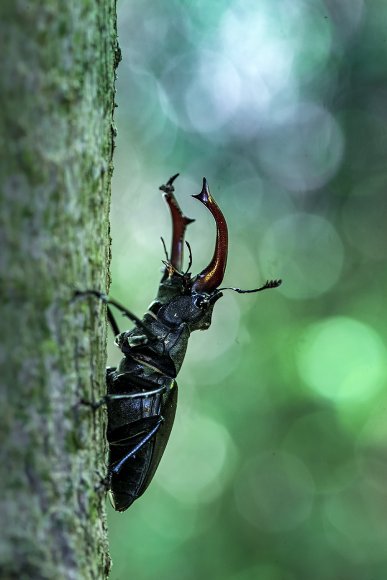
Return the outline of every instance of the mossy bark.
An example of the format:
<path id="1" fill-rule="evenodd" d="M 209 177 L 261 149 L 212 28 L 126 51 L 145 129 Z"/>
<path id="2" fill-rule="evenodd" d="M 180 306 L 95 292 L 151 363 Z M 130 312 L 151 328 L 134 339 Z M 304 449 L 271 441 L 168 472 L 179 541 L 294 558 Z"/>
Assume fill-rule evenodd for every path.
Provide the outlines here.
<path id="1" fill-rule="evenodd" d="M 99 579 L 107 577 L 110 563 L 107 547 L 103 489 L 98 487 L 105 470 L 105 410 L 94 412 L 79 402 L 83 399 L 98 399 L 105 390 L 106 323 L 103 306 L 92 299 L 72 301 L 74 290 L 90 288 L 108 291 L 110 247 L 108 219 L 114 133 L 113 117 L 115 68 L 118 61 L 115 0 L 0 0 L 0 42 L 2 62 L 0 80 L 0 201 L 0 309 L 1 331 L 0 364 L 0 579 Z"/>

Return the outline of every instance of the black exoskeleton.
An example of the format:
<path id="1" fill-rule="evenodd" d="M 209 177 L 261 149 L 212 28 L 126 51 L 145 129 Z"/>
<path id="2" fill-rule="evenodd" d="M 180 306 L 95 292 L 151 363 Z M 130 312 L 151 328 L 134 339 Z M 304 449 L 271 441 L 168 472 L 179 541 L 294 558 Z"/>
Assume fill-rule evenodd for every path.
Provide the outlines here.
<path id="1" fill-rule="evenodd" d="M 108 410 L 108 422 L 107 437 L 109 444 L 108 483 L 114 507 L 117 511 L 124 511 L 145 491 L 153 477 L 166 446 L 172 428 L 176 409 L 178 388 L 175 379 L 182 365 L 191 331 L 209 329 L 215 302 L 223 295 L 220 286 L 223 279 L 226 266 L 228 250 L 228 231 L 225 218 L 212 196 L 204 178 L 202 191 L 194 197 L 203 203 L 212 214 L 216 222 L 217 234 L 214 256 L 206 269 L 192 278 L 189 272 L 192 261 L 190 248 L 187 242 L 190 256 L 188 271 L 182 272 L 183 260 L 184 236 L 187 225 L 193 221 L 183 215 L 174 195 L 173 183 L 178 174 L 161 187 L 172 217 L 172 240 L 170 257 L 166 256 L 165 265 L 157 296 L 141 320 L 117 302 L 96 291 L 78 292 L 79 295 L 94 295 L 104 300 L 108 305 L 108 319 L 116 336 L 115 342 L 124 355 L 118 367 L 107 369 L 107 395 L 104 399 Z M 109 305 L 116 307 L 135 323 L 134 329 L 120 333 Z M 281 280 L 273 280 L 258 288 L 251 290 L 231 289 L 241 293 L 256 292 L 279 286 Z"/>

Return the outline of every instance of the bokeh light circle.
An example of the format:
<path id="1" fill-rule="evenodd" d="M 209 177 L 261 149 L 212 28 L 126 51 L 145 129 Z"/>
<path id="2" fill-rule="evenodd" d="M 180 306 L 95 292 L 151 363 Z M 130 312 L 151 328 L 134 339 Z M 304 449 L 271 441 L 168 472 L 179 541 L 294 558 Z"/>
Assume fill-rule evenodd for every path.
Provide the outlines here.
<path id="1" fill-rule="evenodd" d="M 359 469 L 358 464 L 353 455 L 353 442 L 345 433 L 334 408 L 330 408 L 310 413 L 303 414 L 292 423 L 280 447 L 285 451 L 295 454 L 307 464 L 313 476 L 318 492 L 337 492 L 350 484 L 358 475 Z M 318 447 L 318 453 L 315 452 Z"/>
<path id="2" fill-rule="evenodd" d="M 197 69 L 196 56 L 196 52 L 192 51 L 175 57 L 168 62 L 168 65 L 160 77 L 159 87 L 159 99 L 161 107 L 165 115 L 175 124 L 181 128 L 186 129 L 191 129 L 191 123 L 187 116 L 184 97 L 187 86 L 191 84 L 192 78 L 195 78 Z"/>
<path id="3" fill-rule="evenodd" d="M 363 475 L 367 482 L 379 491 L 387 496 L 387 416 L 387 402 L 385 396 L 382 401 L 378 396 L 377 407 L 367 414 L 367 421 L 359 433 L 357 441 L 357 454 Z"/>
<path id="4" fill-rule="evenodd" d="M 294 529 L 309 517 L 313 504 L 315 492 L 315 485 L 309 470 L 303 462 L 295 456 L 284 452 L 274 452 L 267 451 L 254 458 L 244 465 L 236 482 L 235 493 L 237 507 L 244 518 L 257 528 L 267 531 L 278 531 Z"/>
<path id="5" fill-rule="evenodd" d="M 180 416 L 174 429 L 175 437 L 172 437 L 168 445 L 167 454 L 158 471 L 158 483 L 170 494 L 182 503 L 187 504 L 209 503 L 222 492 L 233 469 L 235 457 L 235 450 L 230 435 L 224 426 L 212 419 L 203 415 L 186 413 Z"/>
<path id="6" fill-rule="evenodd" d="M 201 333 L 192 333 L 189 346 L 188 346 L 190 358 L 197 361 L 201 361 L 201 363 L 214 362 L 227 351 L 233 348 L 239 333 L 241 313 L 240 312 L 240 306 L 234 295 L 230 292 L 217 303 L 214 310 L 216 309 L 216 316 L 214 315 L 211 325 L 206 334 L 208 340 L 206 349 L 203 349 L 203 341 Z"/>
<path id="7" fill-rule="evenodd" d="M 336 550 L 343 555 L 351 562 L 358 564 L 365 561 L 368 565 L 373 561 L 384 560 L 386 552 L 387 522 L 387 509 L 386 496 L 376 492 L 366 481 L 360 479 L 352 485 L 338 494 L 327 498 L 324 508 L 326 523 L 326 533 L 329 543 L 333 545 Z"/>
<path id="8" fill-rule="evenodd" d="M 296 576 L 291 571 L 280 566 L 275 563 L 266 564 L 261 562 L 260 564 L 247 568 L 232 576 L 229 580 L 296 580 Z"/>
<path id="9" fill-rule="evenodd" d="M 291 71 L 293 55 L 292 44 L 285 39 L 283 33 L 276 33 L 268 11 L 263 10 L 254 2 L 244 0 L 235 3 L 224 15 L 220 24 L 219 39 L 222 53 L 226 54 L 234 62 L 244 81 L 244 87 L 243 98 L 248 97 L 248 88 L 252 90 L 261 107 L 267 104 L 275 93 L 287 85 Z"/>
<path id="10" fill-rule="evenodd" d="M 367 325 L 351 318 L 341 317 L 334 317 L 312 325 L 305 333 L 300 341 L 297 360 L 299 372 L 306 384 L 318 393 L 334 401 L 361 401 L 370 399 L 381 386 L 386 375 L 386 350 L 381 339 L 374 329 Z"/>
<path id="11" fill-rule="evenodd" d="M 340 237 L 331 223 L 326 219 L 318 215 L 303 213 L 297 213 L 282 218 L 276 222 L 268 231 L 260 245 L 260 257 L 264 275 L 268 278 L 281 276 L 285 283 L 278 289 L 289 298 L 298 299 L 313 298 L 329 290 L 337 281 L 341 273 L 344 256 L 343 246 Z"/>
<path id="12" fill-rule="evenodd" d="M 342 160 L 344 149 L 344 137 L 341 128 L 331 113 L 316 103 L 300 102 L 293 106 L 285 108 L 276 113 L 276 121 L 271 130 L 266 133 L 264 138 L 260 139 L 257 153 L 263 168 L 271 178 L 291 191 L 302 192 L 320 188 L 331 179 L 336 172 Z"/>
<path id="13" fill-rule="evenodd" d="M 350 40 L 353 35 L 358 29 L 362 22 L 364 15 L 364 0 L 341 0 L 334 5 L 334 11 L 333 16 L 337 28 L 340 32 L 342 42 Z"/>
<path id="14" fill-rule="evenodd" d="M 205 51 L 200 56 L 197 72 L 186 92 L 185 103 L 187 114 L 193 129 L 206 133 L 219 129 L 232 115 L 239 105 L 241 89 L 238 72 L 229 60 L 220 54 Z"/>
<path id="15" fill-rule="evenodd" d="M 343 228 L 344 234 L 349 241 L 366 259 L 377 260 L 385 260 L 387 241 L 386 215 L 387 211 L 387 201 L 386 190 L 387 174 L 384 169 L 383 171 L 366 176 L 352 189 L 343 206 L 342 211 Z"/>

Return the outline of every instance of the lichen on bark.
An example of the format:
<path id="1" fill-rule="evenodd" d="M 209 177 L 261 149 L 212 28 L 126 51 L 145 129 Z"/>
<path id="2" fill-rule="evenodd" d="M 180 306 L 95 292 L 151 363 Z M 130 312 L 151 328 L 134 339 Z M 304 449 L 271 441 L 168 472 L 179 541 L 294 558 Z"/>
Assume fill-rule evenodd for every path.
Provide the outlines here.
<path id="1" fill-rule="evenodd" d="M 115 128 L 113 122 L 115 68 L 118 58 L 115 0 L 72 0 L 66 3 L 55 0 L 2 0 L 0 8 L 0 45 L 2 57 L 0 124 L 1 161 L 0 166 L 0 309 L 2 336 L 0 351 L 0 478 L 2 489 L 0 496 L 0 578 L 86 579 L 107 577 L 110 564 L 107 547 L 103 488 L 97 488 L 105 469 L 105 411 L 94 414 L 80 403 L 81 399 L 99 399 L 105 388 L 106 325 L 102 305 L 90 300 L 72 301 L 75 289 L 95 288 L 108 291 L 110 248 L 108 216 Z"/>

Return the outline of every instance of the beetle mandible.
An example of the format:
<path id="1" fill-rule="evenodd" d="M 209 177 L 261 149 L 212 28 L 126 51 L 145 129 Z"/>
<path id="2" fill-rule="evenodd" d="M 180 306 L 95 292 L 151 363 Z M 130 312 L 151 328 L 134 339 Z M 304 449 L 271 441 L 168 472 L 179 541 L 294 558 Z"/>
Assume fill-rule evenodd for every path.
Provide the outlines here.
<path id="1" fill-rule="evenodd" d="M 93 295 L 103 300 L 107 305 L 108 320 L 116 337 L 115 343 L 125 355 L 117 368 L 107 368 L 107 394 L 103 400 L 93 405 L 96 409 L 103 403 L 107 404 L 108 417 L 107 438 L 109 445 L 109 459 L 107 483 L 115 510 L 124 511 L 146 490 L 155 473 L 168 441 L 175 415 L 178 389 L 176 379 L 183 362 L 191 331 L 209 329 L 215 303 L 222 295 L 223 290 L 230 289 L 240 293 L 251 293 L 277 287 L 281 284 L 281 280 L 270 280 L 260 287 L 249 291 L 238 288 L 220 288 L 225 273 L 228 251 L 228 229 L 224 215 L 210 193 L 205 177 L 201 192 L 193 197 L 199 200 L 211 213 L 215 221 L 217 232 L 214 254 L 208 266 L 193 278 L 189 272 L 192 262 L 190 246 L 186 241 L 189 252 L 189 266 L 183 273 L 183 260 L 184 238 L 187 226 L 194 221 L 184 216 L 175 198 L 173 184 L 179 173 L 160 187 L 169 208 L 172 220 L 172 238 L 170 256 L 166 253 L 165 267 L 156 297 L 141 320 L 116 301 L 97 291 L 76 292 L 80 295 Z M 121 334 L 110 307 L 114 306 L 134 322 L 134 328 Z"/>

